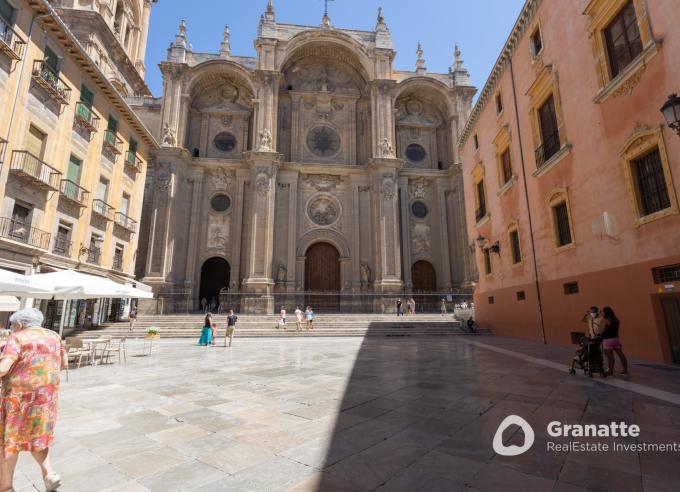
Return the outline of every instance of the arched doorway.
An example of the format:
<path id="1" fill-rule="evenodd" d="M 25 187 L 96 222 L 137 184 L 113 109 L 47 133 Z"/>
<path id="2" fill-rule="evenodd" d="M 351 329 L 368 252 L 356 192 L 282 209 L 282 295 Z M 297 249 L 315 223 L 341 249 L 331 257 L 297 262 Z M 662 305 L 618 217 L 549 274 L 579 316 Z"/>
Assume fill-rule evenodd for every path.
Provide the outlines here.
<path id="1" fill-rule="evenodd" d="M 440 299 L 434 295 L 427 295 L 427 293 L 437 292 L 436 272 L 432 264 L 427 261 L 421 260 L 412 265 L 411 273 L 414 293 L 422 295 L 416 295 L 417 309 L 424 311 L 435 311 L 439 305 Z"/>
<path id="2" fill-rule="evenodd" d="M 340 255 L 337 249 L 329 243 L 319 242 L 310 246 L 306 253 L 305 272 L 305 291 L 312 293 L 306 296 L 305 302 L 311 305 L 317 310 L 324 312 L 339 311 L 339 298 L 337 294 L 341 289 L 340 266 Z"/>
<path id="3" fill-rule="evenodd" d="M 230 268 L 229 264 L 225 259 L 218 257 L 214 257 L 205 261 L 201 269 L 201 277 L 198 303 L 204 298 L 210 303 L 214 299 L 219 302 L 221 290 L 228 288 L 230 280 Z"/>

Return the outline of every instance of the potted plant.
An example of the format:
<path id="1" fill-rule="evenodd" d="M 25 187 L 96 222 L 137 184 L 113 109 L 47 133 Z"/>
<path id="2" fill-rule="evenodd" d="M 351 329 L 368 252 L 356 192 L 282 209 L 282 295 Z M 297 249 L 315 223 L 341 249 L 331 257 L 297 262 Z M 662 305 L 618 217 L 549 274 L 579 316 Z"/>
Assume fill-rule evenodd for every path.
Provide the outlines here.
<path id="1" fill-rule="evenodd" d="M 159 339 L 160 337 L 160 329 L 156 327 L 152 326 L 147 329 L 147 333 L 145 338 L 150 340 Z"/>

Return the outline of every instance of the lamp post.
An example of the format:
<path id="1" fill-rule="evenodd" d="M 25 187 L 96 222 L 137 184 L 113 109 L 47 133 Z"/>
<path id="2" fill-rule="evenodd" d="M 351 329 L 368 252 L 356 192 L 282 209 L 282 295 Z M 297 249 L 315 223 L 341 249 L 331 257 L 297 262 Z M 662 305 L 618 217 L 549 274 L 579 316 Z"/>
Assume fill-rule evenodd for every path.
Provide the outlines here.
<path id="1" fill-rule="evenodd" d="M 668 99 L 660 109 L 669 127 L 674 130 L 680 135 L 680 96 L 679 98 L 675 92 L 668 97 Z"/>

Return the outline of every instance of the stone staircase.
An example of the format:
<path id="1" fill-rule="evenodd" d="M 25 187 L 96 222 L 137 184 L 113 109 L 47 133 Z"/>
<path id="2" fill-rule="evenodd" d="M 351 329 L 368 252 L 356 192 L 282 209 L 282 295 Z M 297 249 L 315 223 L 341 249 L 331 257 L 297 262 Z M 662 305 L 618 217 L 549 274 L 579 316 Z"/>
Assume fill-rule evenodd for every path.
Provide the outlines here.
<path id="1" fill-rule="evenodd" d="M 287 330 L 278 329 L 278 315 L 239 315 L 236 337 L 243 338 L 308 337 L 419 336 L 437 336 L 460 335 L 465 333 L 461 328 L 461 322 L 453 319 L 451 315 L 444 317 L 434 314 L 419 314 L 408 317 L 397 317 L 393 315 L 369 314 L 362 315 L 352 314 L 317 315 L 314 324 L 314 330 L 309 332 L 304 329 L 299 332 L 295 331 L 294 315 L 288 317 Z M 159 327 L 162 338 L 199 338 L 205 316 L 199 314 L 183 315 L 139 316 L 131 333 L 127 322 L 112 323 L 84 331 L 78 331 L 70 335 L 85 338 L 90 338 L 106 335 L 116 337 L 143 338 L 150 326 Z M 219 338 L 224 336 L 227 320 L 227 315 L 214 315 L 213 319 L 217 324 Z M 477 330 L 477 334 L 488 334 L 488 330 Z"/>

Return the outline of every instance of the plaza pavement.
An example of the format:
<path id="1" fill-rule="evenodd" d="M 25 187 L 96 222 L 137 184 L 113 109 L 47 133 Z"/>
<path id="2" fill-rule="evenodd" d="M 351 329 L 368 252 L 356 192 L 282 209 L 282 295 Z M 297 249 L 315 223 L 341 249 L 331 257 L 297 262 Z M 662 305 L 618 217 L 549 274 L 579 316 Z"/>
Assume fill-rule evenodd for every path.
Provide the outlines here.
<path id="1" fill-rule="evenodd" d="M 567 375 L 566 366 L 573 350 L 490 336 L 235 340 L 233 347 L 198 347 L 188 340 L 160 340 L 149 357 L 140 357 L 141 343 L 130 343 L 127 363 L 72 369 L 69 383 L 63 382 L 53 460 L 63 479 L 64 492 L 207 491 L 357 491 L 368 490 L 423 491 L 671 491 L 680 488 L 680 454 L 546 452 L 546 424 L 554 419 L 569 423 L 607 423 L 620 420 L 641 425 L 640 441 L 680 441 L 680 371 L 670 366 L 633 363 L 629 382 L 616 378 L 598 379 Z M 495 455 L 491 442 L 501 420 L 511 414 L 521 415 L 533 426 L 537 439 L 530 451 L 514 458 Z M 44 489 L 33 461 L 25 453 L 21 457 L 14 488 L 19 492 Z M 515 428 L 504 433 L 505 442 L 523 443 Z"/>

